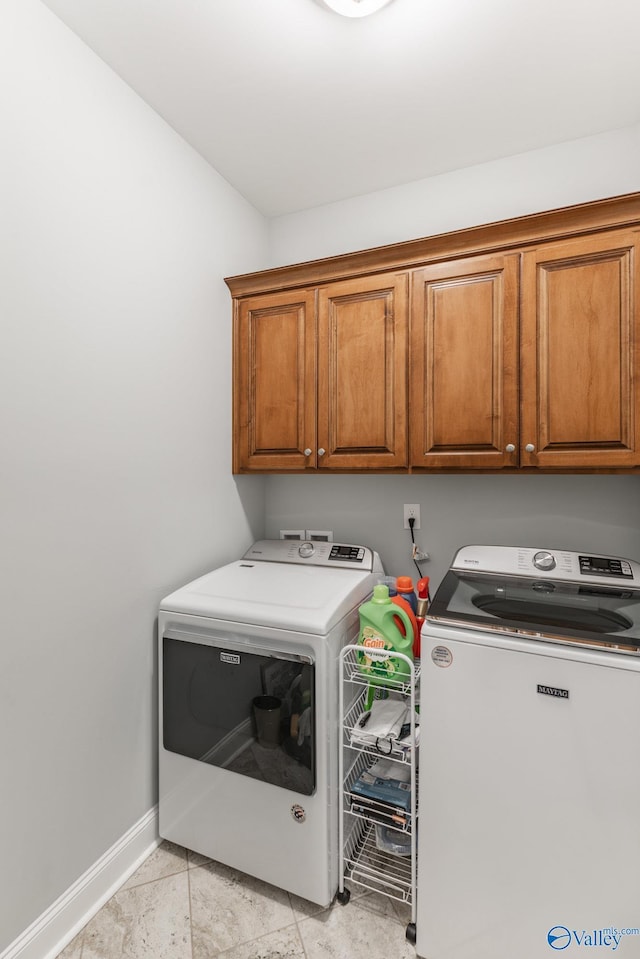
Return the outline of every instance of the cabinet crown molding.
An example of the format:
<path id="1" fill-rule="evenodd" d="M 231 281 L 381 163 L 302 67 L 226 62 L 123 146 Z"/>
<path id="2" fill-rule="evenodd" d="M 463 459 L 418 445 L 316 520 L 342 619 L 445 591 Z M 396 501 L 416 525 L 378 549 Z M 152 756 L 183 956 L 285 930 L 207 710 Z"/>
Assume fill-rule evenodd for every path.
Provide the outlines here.
<path id="1" fill-rule="evenodd" d="M 580 237 L 594 232 L 625 227 L 640 226 L 640 192 L 638 192 L 499 221 L 454 231 L 339 255 L 224 278 L 233 297 L 238 298 L 271 291 L 316 286 L 339 279 L 350 278 L 393 270 L 401 270 L 471 255 L 528 248 L 542 242 Z"/>

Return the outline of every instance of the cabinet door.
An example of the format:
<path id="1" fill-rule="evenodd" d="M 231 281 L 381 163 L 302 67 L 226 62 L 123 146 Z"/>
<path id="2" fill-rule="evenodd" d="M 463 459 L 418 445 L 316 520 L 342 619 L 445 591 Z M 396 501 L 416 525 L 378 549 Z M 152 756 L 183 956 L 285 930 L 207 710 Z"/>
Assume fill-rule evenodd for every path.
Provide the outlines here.
<path id="1" fill-rule="evenodd" d="M 234 335 L 234 415 L 233 428 L 234 472 L 298 470 L 315 465 L 316 435 L 315 412 L 315 293 L 311 289 L 262 295 L 241 300 L 236 304 Z"/>
<path id="2" fill-rule="evenodd" d="M 370 469 L 407 468 L 406 409 L 407 405 L 406 348 L 408 312 L 408 274 L 385 274 L 329 284 L 320 289 L 318 311 L 318 469 Z"/>
<path id="3" fill-rule="evenodd" d="M 410 409 L 411 465 L 417 467 L 475 469 L 495 469 L 517 465 L 518 407 L 517 378 L 518 254 L 473 258 L 435 265 L 415 271 L 412 278 L 412 311 L 410 341 Z"/>
<path id="4" fill-rule="evenodd" d="M 638 290 L 638 234 L 630 231 L 618 231 L 540 247 L 524 255 L 523 268 L 521 465 L 558 468 L 607 468 L 636 466 L 640 461 L 640 412 L 638 408 L 638 323 L 635 317 L 634 290 Z"/>

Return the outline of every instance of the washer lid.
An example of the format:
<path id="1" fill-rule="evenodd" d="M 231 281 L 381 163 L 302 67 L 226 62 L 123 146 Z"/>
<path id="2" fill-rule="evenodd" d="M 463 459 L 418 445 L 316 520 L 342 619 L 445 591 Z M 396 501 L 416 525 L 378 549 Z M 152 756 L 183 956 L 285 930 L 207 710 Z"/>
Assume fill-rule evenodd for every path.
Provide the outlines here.
<path id="1" fill-rule="evenodd" d="M 640 566 L 633 561 L 604 555 L 505 547 L 471 547 L 461 549 L 437 590 L 427 614 L 428 621 L 556 643 L 580 645 L 640 656 Z"/>
<path id="2" fill-rule="evenodd" d="M 381 572 L 328 567 L 307 566 L 290 563 L 267 562 L 242 559 L 212 571 L 169 595 L 160 604 L 160 610 L 203 616 L 236 623 L 251 624 L 320 635 L 324 635 L 351 610 L 369 597 Z"/>

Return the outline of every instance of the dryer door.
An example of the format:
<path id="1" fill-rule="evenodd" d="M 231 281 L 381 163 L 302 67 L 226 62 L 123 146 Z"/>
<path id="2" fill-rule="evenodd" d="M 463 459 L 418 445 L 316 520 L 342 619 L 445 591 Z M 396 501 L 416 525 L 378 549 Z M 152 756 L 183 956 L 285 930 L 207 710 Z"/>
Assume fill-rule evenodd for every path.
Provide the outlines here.
<path id="1" fill-rule="evenodd" d="M 194 636 L 170 630 L 162 637 L 162 733 L 164 749 L 187 757 L 306 795 L 311 795 L 316 787 L 315 734 L 315 664 L 311 657 L 268 650 L 237 642 L 233 644 L 196 641 Z"/>

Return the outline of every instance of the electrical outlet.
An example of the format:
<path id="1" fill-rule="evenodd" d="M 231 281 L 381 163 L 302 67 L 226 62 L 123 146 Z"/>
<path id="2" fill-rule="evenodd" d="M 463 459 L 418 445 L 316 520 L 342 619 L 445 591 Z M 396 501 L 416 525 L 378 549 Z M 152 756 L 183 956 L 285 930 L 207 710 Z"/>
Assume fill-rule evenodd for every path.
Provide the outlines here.
<path id="1" fill-rule="evenodd" d="M 420 520 L 420 504 L 404 504 L 404 529 L 410 529 L 409 521 L 410 517 L 415 519 L 413 529 L 418 531 L 421 527 Z"/>
<path id="2" fill-rule="evenodd" d="M 314 530 L 306 529 L 306 541 L 316 541 L 333 542 L 333 531 L 321 530 Z"/>

